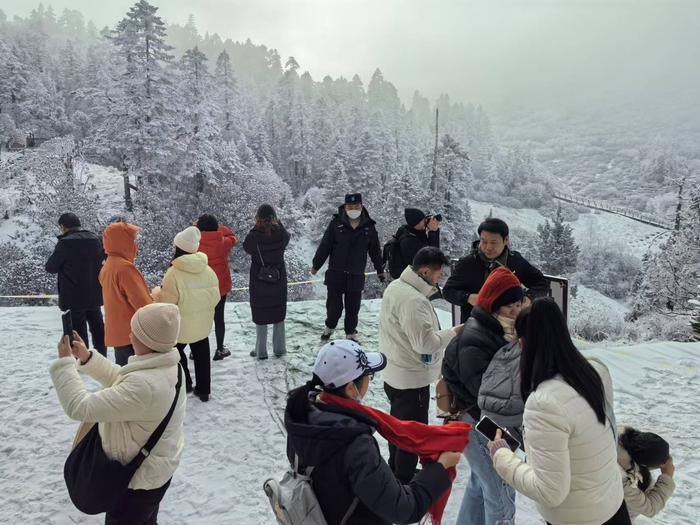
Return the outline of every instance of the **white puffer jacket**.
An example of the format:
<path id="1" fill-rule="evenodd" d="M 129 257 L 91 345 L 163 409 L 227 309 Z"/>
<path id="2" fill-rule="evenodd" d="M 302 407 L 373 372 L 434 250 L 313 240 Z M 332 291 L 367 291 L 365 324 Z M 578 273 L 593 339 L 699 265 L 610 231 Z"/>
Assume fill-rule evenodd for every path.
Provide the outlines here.
<path id="1" fill-rule="evenodd" d="M 59 358 L 50 366 L 50 374 L 60 402 L 67 415 L 71 418 L 91 425 L 99 421 L 98 429 L 106 455 L 125 464 L 134 458 L 166 415 L 174 399 L 178 373 L 179 353 L 174 349 L 166 353 L 153 353 L 142 356 L 132 356 L 124 367 L 120 367 L 94 351 L 86 365 L 82 365 L 72 357 Z M 153 489 L 161 487 L 172 477 L 180 461 L 184 443 L 183 423 L 185 415 L 186 393 L 183 382 L 177 404 L 170 421 L 159 441 L 132 478 L 129 489 Z M 93 393 L 87 391 L 78 369 L 102 384 L 103 389 Z"/>
<path id="2" fill-rule="evenodd" d="M 494 456 L 494 467 L 501 477 L 519 492 L 534 500 L 542 517 L 553 525 L 599 525 L 612 517 L 623 503 L 623 490 L 620 469 L 617 463 L 617 447 L 610 423 L 601 424 L 589 404 L 569 385 L 558 377 L 542 382 L 528 398 L 525 407 L 523 426 L 527 463 L 508 449 L 499 449 Z M 607 399 L 612 407 L 612 382 L 607 368 L 598 361 L 590 361 L 602 379 Z"/>
<path id="3" fill-rule="evenodd" d="M 439 377 L 445 348 L 456 335 L 451 328 L 442 330 L 435 312 L 429 298 L 438 292 L 437 288 L 430 285 L 409 266 L 403 272 L 400 277 L 389 285 L 383 294 L 379 323 L 379 351 L 387 355 L 387 365 L 382 374 L 383 380 L 391 386 L 398 389 L 409 389 L 425 387 L 436 381 Z M 426 363 L 421 360 L 421 355 L 431 355 L 430 363 Z"/>

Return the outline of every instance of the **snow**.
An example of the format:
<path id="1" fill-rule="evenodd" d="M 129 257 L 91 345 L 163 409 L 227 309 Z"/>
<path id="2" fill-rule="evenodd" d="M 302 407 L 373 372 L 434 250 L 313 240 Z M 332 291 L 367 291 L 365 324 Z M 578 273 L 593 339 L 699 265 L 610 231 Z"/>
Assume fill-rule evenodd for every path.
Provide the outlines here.
<path id="1" fill-rule="evenodd" d="M 101 220 L 105 221 L 115 214 L 125 214 L 123 193 L 124 195 L 124 181 L 122 172 L 113 167 L 99 165 L 82 161 L 75 162 L 75 167 L 76 175 L 86 182 L 92 192 L 95 199 L 99 204 L 99 215 Z"/>
<path id="2" fill-rule="evenodd" d="M 227 303 L 227 343 L 233 354 L 229 359 L 212 363 L 212 396 L 208 405 L 190 397 L 185 421 L 186 443 L 182 462 L 161 506 L 160 522 L 165 524 L 212 525 L 222 524 L 267 525 L 274 522 L 261 487 L 266 478 L 280 475 L 285 467 L 285 439 L 280 420 L 287 390 L 306 381 L 314 359 L 325 312 L 322 300 L 290 303 L 287 323 L 288 357 L 256 361 L 249 357 L 255 335 L 247 303 Z M 0 321 L 6 340 L 14 342 L 5 357 L 5 385 L 0 396 L 2 415 L 0 428 L 0 523 L 101 524 L 104 518 L 82 515 L 72 507 L 65 488 L 61 470 L 78 424 L 66 418 L 58 402 L 46 369 L 56 356 L 55 346 L 61 330 L 59 311 L 53 307 L 11 307 L 0 309 Z M 700 412 L 700 344 L 660 343 L 624 347 L 586 348 L 585 354 L 601 358 L 610 367 L 616 388 L 615 404 L 618 422 L 657 432 L 669 439 L 677 467 L 678 490 L 665 511 L 652 523 L 673 525 L 699 523 L 700 501 L 692 496 L 700 489 L 700 460 L 696 453 L 700 424 L 696 415 Z M 378 299 L 362 303 L 360 335 L 367 349 L 377 349 Z M 454 524 L 469 467 L 463 460 L 446 515 L 445 524 Z M 542 524 L 531 501 L 518 496 L 518 525 Z M 384 409 L 388 409 L 380 378 L 372 383 L 366 403 Z M 438 311 L 442 324 L 449 325 L 449 312 Z M 379 441 L 386 454 L 386 444 Z"/>

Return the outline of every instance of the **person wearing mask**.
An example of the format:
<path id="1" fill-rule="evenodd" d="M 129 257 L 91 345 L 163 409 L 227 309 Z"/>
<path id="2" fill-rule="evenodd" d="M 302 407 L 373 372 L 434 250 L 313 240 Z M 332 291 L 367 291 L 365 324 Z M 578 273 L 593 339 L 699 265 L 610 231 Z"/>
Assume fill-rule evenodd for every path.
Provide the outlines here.
<path id="1" fill-rule="evenodd" d="M 214 310 L 220 299 L 219 284 L 215 273 L 208 265 L 208 257 L 198 249 L 201 237 L 199 228 L 191 226 L 176 235 L 174 241 L 175 253 L 170 266 L 163 279 L 161 286 L 153 289 L 152 295 L 156 302 L 174 304 L 178 306 L 181 317 L 180 329 L 176 346 L 180 354 L 186 382 L 186 392 L 193 392 L 201 401 L 208 402 L 211 390 L 210 357 L 209 335 L 213 327 Z M 196 387 L 193 384 L 184 350 L 188 344 L 193 355 L 195 369 Z"/>
<path id="2" fill-rule="evenodd" d="M 458 261 L 443 289 L 444 299 L 461 308 L 461 321 L 463 322 L 468 318 L 472 308 L 476 303 L 479 292 L 490 272 L 499 267 L 506 267 L 514 273 L 527 290 L 529 296 L 534 297 L 544 296 L 548 294 L 548 283 L 541 271 L 529 263 L 520 253 L 509 248 L 509 227 L 503 220 L 495 218 L 488 218 L 478 226 L 479 239 L 473 243 L 471 253 Z"/>
<path id="3" fill-rule="evenodd" d="M 285 328 L 287 297 L 287 274 L 284 254 L 291 237 L 278 218 L 272 205 L 264 204 L 258 208 L 255 225 L 245 238 L 243 245 L 244 249 L 251 257 L 249 281 L 250 304 L 253 322 L 256 326 L 256 344 L 250 355 L 264 360 L 268 357 L 267 346 L 268 325 L 273 325 L 273 354 L 279 358 L 286 353 Z M 261 272 L 272 277 L 261 276 Z"/>
<path id="4" fill-rule="evenodd" d="M 134 263 L 137 251 L 136 241 L 139 230 L 138 226 L 125 222 L 115 222 L 106 227 L 103 233 L 103 243 L 107 258 L 100 272 L 99 276 L 104 302 L 105 324 L 105 345 L 114 348 L 116 363 L 122 366 L 126 365 L 130 356 L 135 354 L 129 337 L 130 329 L 130 320 L 138 309 L 152 302 L 144 276 L 136 267 Z"/>
<path id="5" fill-rule="evenodd" d="M 196 227 L 201 231 L 201 237 L 199 250 L 208 257 L 208 264 L 215 272 L 219 282 L 220 300 L 215 309 L 214 318 L 216 345 L 213 360 L 220 360 L 231 355 L 224 343 L 225 333 L 225 325 L 224 312 L 227 295 L 232 289 L 231 275 L 228 261 L 231 251 L 236 244 L 238 239 L 233 231 L 227 227 L 219 224 L 217 218 L 210 214 L 202 214 L 196 222 Z"/>
<path id="6" fill-rule="evenodd" d="M 84 341 L 88 344 L 88 325 L 92 338 L 92 346 L 105 357 L 106 347 L 104 339 L 104 323 L 101 308 L 103 301 L 99 275 L 105 256 L 101 241 L 98 235 L 81 227 L 80 219 L 74 214 L 69 212 L 61 215 L 58 220 L 58 225 L 61 232 L 54 251 L 46 263 L 45 268 L 48 273 L 57 274 L 59 303 L 59 308 L 63 311 L 70 310 L 72 325 Z"/>
<path id="7" fill-rule="evenodd" d="M 391 406 L 390 414 L 399 419 L 429 423 L 430 385 L 439 379 L 444 349 L 459 332 L 461 327 L 441 329 L 437 315 L 429 299 L 438 292 L 437 286 L 449 261 L 437 247 L 426 247 L 417 252 L 412 265 L 403 271 L 399 279 L 391 282 L 385 291 L 382 301 L 379 322 L 379 350 L 387 356 L 388 364 L 383 375 L 384 389 Z M 406 452 L 390 444 L 389 464 L 398 479 L 403 483 L 408 483 L 413 478 L 418 461 L 417 455 Z"/>
<path id="8" fill-rule="evenodd" d="M 327 315 L 321 340 L 326 341 L 330 339 L 344 310 L 345 310 L 344 328 L 346 338 L 357 340 L 358 318 L 365 281 L 365 273 L 368 255 L 374 264 L 379 280 L 385 282 L 381 249 L 375 224 L 363 206 L 361 193 L 345 195 L 345 204 L 338 209 L 326 230 L 313 259 L 311 272 L 314 276 L 329 258 L 329 262 L 324 281 L 328 292 L 326 305 Z"/>
<path id="9" fill-rule="evenodd" d="M 630 518 L 624 500 L 622 479 L 618 462 L 612 410 L 612 382 L 607 368 L 599 361 L 586 359 L 573 344 L 562 312 L 552 298 L 538 298 L 531 304 L 523 335 L 519 333 L 522 343 L 521 366 L 521 393 L 525 403 L 523 419 L 526 460 L 512 452 L 497 430 L 495 441 L 489 443 L 489 450 L 496 470 L 503 480 L 522 494 L 535 501 L 539 512 L 548 524 L 597 525 L 630 525 Z"/>
<path id="10" fill-rule="evenodd" d="M 477 301 L 460 336 L 447 347 L 442 368 L 443 378 L 455 400 L 460 413 L 460 420 L 475 425 L 482 416 L 478 403 L 478 398 L 483 376 L 497 351 L 507 344 L 516 340 L 515 321 L 523 305 L 524 293 L 520 282 L 510 270 L 502 267 L 496 269 L 489 275 L 479 293 Z M 478 432 L 473 432 L 464 452 L 465 457 L 470 464 L 471 472 L 464 495 L 457 520 L 458 525 L 474 523 L 513 523 L 515 512 L 515 491 L 505 484 L 494 469 L 487 447 L 488 440 Z"/>
<path id="11" fill-rule="evenodd" d="M 426 463 L 420 473 L 409 483 L 401 484 L 383 458 L 373 434 L 380 427 L 378 421 L 360 411 L 362 399 L 368 390 L 372 377 L 386 366 L 386 358 L 382 353 L 366 352 L 355 342 L 348 340 L 335 340 L 325 345 L 318 353 L 310 381 L 289 393 L 285 413 L 285 425 L 288 431 L 287 454 L 292 466 L 298 458 L 299 472 L 313 466 L 311 474 L 313 488 L 326 521 L 330 524 L 361 525 L 382 525 L 415 523 L 421 520 L 438 498 L 450 488 L 451 482 L 447 469 L 455 466 L 459 460 L 459 453 L 442 452 L 436 461 Z M 346 400 L 354 400 L 355 409 L 336 404 L 326 397 L 328 393 Z"/>
<path id="12" fill-rule="evenodd" d="M 662 511 L 675 489 L 674 475 L 675 467 L 669 452 L 669 444 L 659 435 L 649 432 L 642 432 L 630 427 L 618 427 L 618 463 L 621 468 L 624 492 L 624 497 L 631 519 L 641 515 L 652 518 Z M 654 482 L 650 470 L 660 469 L 661 473 Z"/>
<path id="13" fill-rule="evenodd" d="M 394 236 L 398 243 L 399 253 L 400 256 L 397 264 L 390 264 L 390 274 L 393 279 L 398 279 L 405 268 L 409 266 L 420 249 L 429 246 L 440 248 L 440 228 L 442 217 L 439 215 L 427 215 L 419 209 L 410 208 L 406 208 L 404 213 L 406 224 L 400 227 Z"/>
<path id="14" fill-rule="evenodd" d="M 156 524 L 161 501 L 179 464 L 184 446 L 185 393 L 181 390 L 175 400 L 178 371 L 179 354 L 174 347 L 178 334 L 180 318 L 177 306 L 161 304 L 149 304 L 137 310 L 130 321 L 130 337 L 135 353 L 124 367 L 116 365 L 98 353 L 89 350 L 80 336 L 75 331 L 72 345 L 68 336 L 62 337 L 58 347 L 59 358 L 50 366 L 51 378 L 60 403 L 69 418 L 83 422 L 76 443 L 86 436 L 86 429 L 97 423 L 102 447 L 107 457 L 126 465 L 136 457 L 174 404 L 174 410 L 162 435 L 129 482 L 128 489 L 115 508 L 106 513 L 105 525 Z M 102 385 L 102 389 L 95 392 L 88 391 L 79 372 L 89 376 Z"/>

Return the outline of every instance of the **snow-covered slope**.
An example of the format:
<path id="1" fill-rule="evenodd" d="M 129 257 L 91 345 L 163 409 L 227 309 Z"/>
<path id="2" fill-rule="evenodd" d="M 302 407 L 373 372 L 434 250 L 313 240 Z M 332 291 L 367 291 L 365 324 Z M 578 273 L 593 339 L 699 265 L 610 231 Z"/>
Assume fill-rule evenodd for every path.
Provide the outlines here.
<path id="1" fill-rule="evenodd" d="M 264 479 L 279 475 L 285 467 L 285 440 L 281 419 L 287 389 L 305 382 L 319 346 L 318 337 L 324 318 L 323 301 L 290 303 L 288 318 L 288 357 L 259 362 L 247 356 L 255 339 L 247 303 L 227 304 L 227 343 L 234 356 L 212 364 L 212 397 L 208 405 L 189 398 L 186 422 L 186 443 L 183 461 L 161 506 L 160 522 L 169 525 L 267 525 L 274 522 L 261 489 Z M 0 523 L 100 524 L 103 518 L 80 515 L 69 502 L 61 471 L 77 426 L 65 416 L 55 396 L 47 370 L 56 353 L 55 347 L 61 330 L 58 309 L 49 307 L 27 307 L 19 308 L 0 308 L 0 321 L 6 341 L 3 388 L 0 392 Z M 697 415 L 700 410 L 700 344 L 661 343 L 637 346 L 587 349 L 585 353 L 599 357 L 611 368 L 616 388 L 615 402 L 618 421 L 663 434 L 670 442 L 677 467 L 678 491 L 666 510 L 652 523 L 672 525 L 699 524 L 700 459 L 696 453 L 700 428 Z M 367 347 L 376 350 L 379 301 L 366 301 L 361 312 L 360 334 Z M 454 523 L 468 473 L 468 466 L 463 460 L 444 524 Z M 518 525 L 533 525 L 542 523 L 529 499 L 518 497 Z M 384 409 L 388 408 L 380 377 L 372 383 L 367 403 Z M 443 325 L 449 324 L 449 313 L 439 312 Z"/>

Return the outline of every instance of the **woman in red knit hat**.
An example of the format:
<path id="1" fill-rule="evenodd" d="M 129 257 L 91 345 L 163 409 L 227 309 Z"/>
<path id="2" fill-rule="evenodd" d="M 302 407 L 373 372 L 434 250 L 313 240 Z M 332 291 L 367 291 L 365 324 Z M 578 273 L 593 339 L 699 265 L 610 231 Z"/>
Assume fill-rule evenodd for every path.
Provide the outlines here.
<path id="1" fill-rule="evenodd" d="M 503 266 L 491 272 L 479 293 L 477 303 L 472 310 L 461 335 L 453 340 L 446 349 L 442 370 L 443 377 L 460 411 L 460 420 L 473 424 L 479 421 L 481 414 L 478 405 L 478 395 L 482 378 L 494 355 L 499 349 L 515 339 L 515 320 L 523 306 L 525 296 L 520 281 L 511 271 Z M 472 432 L 464 454 L 470 464 L 471 472 L 457 520 L 457 525 L 473 523 L 514 523 L 515 505 L 515 491 L 503 482 L 494 469 L 487 446 L 488 440 L 477 432 Z"/>

